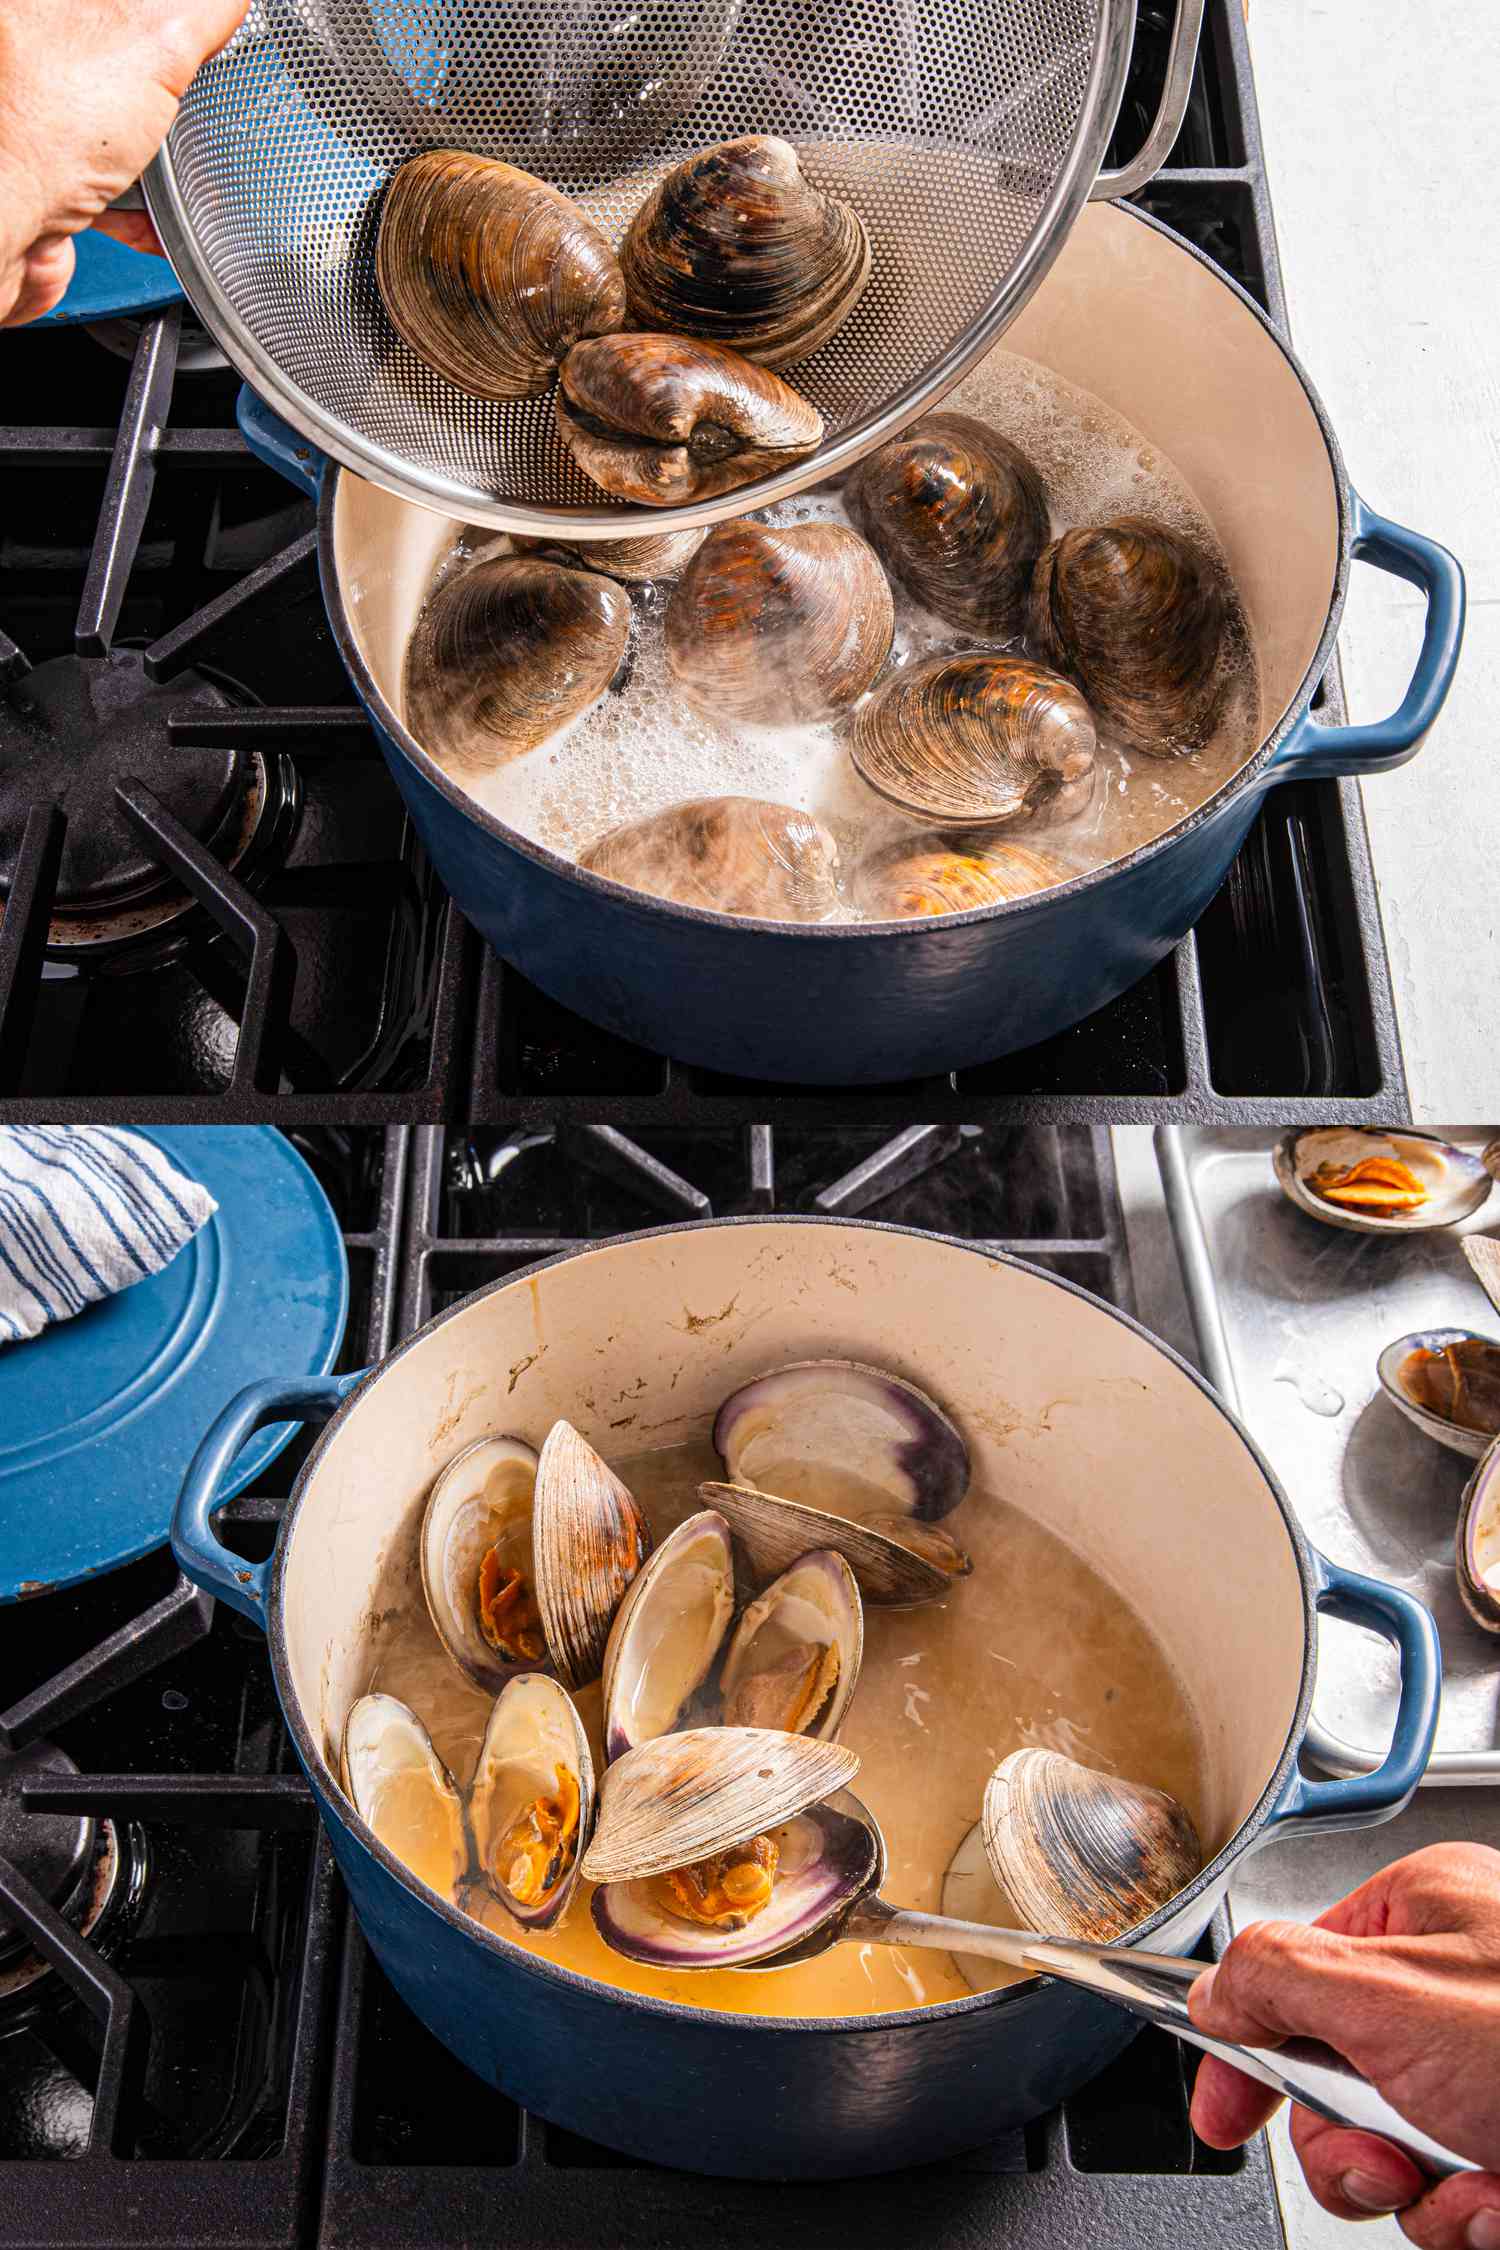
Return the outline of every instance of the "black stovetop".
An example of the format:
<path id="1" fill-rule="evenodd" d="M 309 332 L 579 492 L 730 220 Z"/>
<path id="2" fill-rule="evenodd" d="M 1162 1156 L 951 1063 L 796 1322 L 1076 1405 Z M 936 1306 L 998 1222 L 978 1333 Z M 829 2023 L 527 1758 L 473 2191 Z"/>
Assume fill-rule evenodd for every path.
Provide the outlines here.
<path id="1" fill-rule="evenodd" d="M 175 310 L 130 330 L 18 332 L 0 342 L 0 884 L 10 895 L 0 935 L 0 1117 L 363 1123 L 457 1119 L 546 1126 L 565 1116 L 658 1131 L 764 1120 L 892 1125 L 915 1118 L 1284 1121 L 1399 1117 L 1406 1092 L 1356 788 L 1307 783 L 1273 792 L 1224 890 L 1177 953 L 1112 1005 L 1044 1046 L 931 1082 L 861 1091 L 769 1087 L 675 1064 L 588 1027 L 481 949 L 435 885 L 333 649 L 317 591 L 311 508 L 246 453 L 233 422 L 238 383 Z M 1286 319 L 1238 0 L 1211 0 L 1192 106 L 1172 164 L 1140 199 Z M 98 729 L 111 746 L 79 776 L 60 817 L 47 739 L 73 712 L 66 662 L 109 652 L 128 715 Z M 1141 46 L 1120 135 L 1130 145 L 1155 99 L 1171 6 L 1143 0 Z M 1338 682 L 1320 692 L 1338 716 Z"/>

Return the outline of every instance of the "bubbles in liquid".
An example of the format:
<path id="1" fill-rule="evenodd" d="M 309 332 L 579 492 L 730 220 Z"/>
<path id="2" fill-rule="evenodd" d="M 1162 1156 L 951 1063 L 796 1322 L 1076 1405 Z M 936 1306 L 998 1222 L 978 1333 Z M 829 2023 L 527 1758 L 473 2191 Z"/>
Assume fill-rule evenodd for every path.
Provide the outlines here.
<path id="1" fill-rule="evenodd" d="M 843 899 L 835 918 L 858 920 L 847 886 L 859 858 L 921 827 L 875 797 L 853 771 L 840 724 L 764 729 L 706 719 L 680 696 L 667 664 L 663 620 L 671 585 L 629 587 L 635 615 L 625 681 L 550 742 L 488 775 L 462 777 L 471 795 L 491 813 L 535 842 L 574 858 L 613 828 L 694 796 L 747 795 L 796 806 L 825 820 L 839 842 Z M 1169 461 L 1102 403 L 1028 361 L 997 351 L 958 389 L 946 409 L 976 415 L 1009 436 L 1036 465 L 1048 490 L 1053 534 L 1127 513 L 1147 514 L 1185 534 L 1228 570 L 1221 546 L 1194 495 Z M 1258 672 L 1245 623 L 1236 609 L 1221 660 L 1222 692 L 1218 730 L 1203 750 L 1176 759 L 1129 756 L 1104 732 L 1100 737 L 1096 785 L 1088 804 L 1063 823 L 1041 818 L 1005 834 L 1042 847 L 1072 875 L 1100 867 L 1164 833 L 1223 786 L 1257 749 L 1261 732 Z M 1022 645 L 955 630 L 919 607 L 897 585 L 895 635 L 885 674 L 933 655 Z M 759 513 L 775 525 L 849 522 L 837 491 L 824 487 Z M 506 541 L 471 532 L 458 540 L 437 567 L 432 590 L 475 557 L 506 550 Z"/>

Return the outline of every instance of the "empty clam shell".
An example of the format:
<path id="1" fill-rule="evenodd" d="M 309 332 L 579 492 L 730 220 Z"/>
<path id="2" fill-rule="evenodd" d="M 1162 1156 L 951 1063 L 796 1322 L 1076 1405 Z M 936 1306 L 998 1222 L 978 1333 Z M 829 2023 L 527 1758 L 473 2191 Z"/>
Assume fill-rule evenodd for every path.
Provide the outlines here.
<path id="1" fill-rule="evenodd" d="M 628 1489 L 571 1425 L 561 1420 L 552 1427 L 538 1460 L 533 1513 L 533 1536 L 537 1594 L 549 1656 L 564 1685 L 575 1691 L 600 1677 L 611 1624 L 622 1599 L 652 1547 L 649 1530 Z"/>
<path id="2" fill-rule="evenodd" d="M 561 1918 L 573 1894 L 595 1807 L 593 1770 L 585 1729 L 568 1695 L 557 1681 L 536 1673 L 513 1679 L 497 1699 L 484 1735 L 469 1793 L 468 1810 L 476 1863 L 487 1889 L 524 1927 L 549 1928 Z"/>
<path id="3" fill-rule="evenodd" d="M 645 505 L 669 506 L 717 496 L 806 457 L 822 443 L 822 416 L 781 378 L 722 347 L 666 335 L 626 334 L 594 338 L 576 346 L 563 363 L 555 407 L 558 429 L 584 471 L 608 494 Z"/>
<path id="4" fill-rule="evenodd" d="M 891 1537 L 889 1529 L 831 1514 L 744 1485 L 710 1482 L 699 1487 L 699 1498 L 726 1518 L 757 1576 L 765 1579 L 788 1568 L 817 1548 L 833 1549 L 848 1564 L 865 1603 L 877 1606 L 906 1608 L 951 1592 L 953 1579 L 971 1571 L 970 1558 L 938 1527 L 901 1516 L 883 1519 L 885 1525 L 900 1525 L 902 1538 Z"/>
<path id="5" fill-rule="evenodd" d="M 1274 1172 L 1285 1194 L 1300 1209 L 1329 1226 L 1378 1235 L 1410 1234 L 1459 1224 L 1481 1210 L 1495 1184 L 1481 1159 L 1431 1134 L 1411 1128 L 1373 1129 L 1334 1127 L 1293 1129 L 1282 1136 L 1273 1153 Z"/>
<path id="6" fill-rule="evenodd" d="M 810 812 L 753 798 L 721 797 L 690 800 L 615 829 L 587 848 L 578 862 L 584 869 L 651 894 L 703 910 L 770 920 L 822 921 L 837 908 L 837 844 L 830 830 Z"/>
<path id="7" fill-rule="evenodd" d="M 858 534 L 838 524 L 810 523 L 780 528 L 751 522 L 727 524 L 712 531 L 682 576 L 665 615 L 666 652 L 674 679 L 690 702 L 713 719 L 761 725 L 818 723 L 848 708 L 873 685 L 891 648 L 895 614 L 890 587 L 874 551 Z"/>
<path id="8" fill-rule="evenodd" d="M 436 1754 L 424 1724 L 402 1701 L 378 1692 L 360 1697 L 350 1708 L 342 1737 L 341 1774 L 343 1786 L 357 1813 L 385 1847 L 420 1880 L 441 1897 L 451 1900 L 466 1871 L 469 1853 L 462 1806 L 451 1776 Z"/>
<path id="9" fill-rule="evenodd" d="M 632 1881 L 693 1865 L 782 1826 L 810 1806 L 848 1786 L 860 1766 L 858 1756 L 834 1743 L 760 1728 L 713 1727 L 660 1736 L 627 1753 L 608 1767 L 601 1784 L 599 1818 L 582 1866 L 586 1879 L 600 1883 Z"/>
<path id="10" fill-rule="evenodd" d="M 1500 1439 L 1489 1447 L 1470 1480 L 1461 1501 L 1457 1535 L 1457 1575 L 1460 1594 L 1473 1620 L 1488 1633 L 1500 1634 Z"/>
<path id="11" fill-rule="evenodd" d="M 517 554 L 539 553 L 577 568 L 593 569 L 625 583 L 668 581 L 678 577 L 700 547 L 707 533 L 701 530 L 689 530 L 650 536 L 570 542 L 559 539 L 511 535 L 510 548 Z"/>
<path id="12" fill-rule="evenodd" d="M 1011 1753 L 996 1769 L 986 1788 L 982 1816 L 984 1842 L 994 1875 L 1026 1927 L 1105 1944 L 1138 1924 L 1183 1889 L 1201 1869 L 1204 1855 L 1194 1827 L 1184 1808 L 1164 1792 L 1104 1775 L 1055 1752 L 1028 1748 Z"/>
<path id="13" fill-rule="evenodd" d="M 1496 1310 L 1500 1313 L 1500 1241 L 1488 1235 L 1472 1235 L 1464 1239 L 1462 1246 L 1465 1259 Z M 1486 1152 L 1487 1169 L 1489 1152 Z"/>
<path id="14" fill-rule="evenodd" d="M 545 1648 L 535 1607 L 531 1523 L 537 1454 L 519 1439 L 500 1437 L 478 1441 L 461 1452 L 435 1480 L 424 1515 L 418 1548 L 424 1593 L 434 1628 L 452 1660 L 480 1686 L 497 1693 L 516 1668 L 545 1662 Z"/>
<path id="15" fill-rule="evenodd" d="M 1036 561 L 1048 539 L 1048 502 L 1040 477 L 1018 448 L 983 421 L 956 412 L 927 416 L 868 456 L 849 478 L 844 494 L 846 508 L 888 569 L 927 609 L 947 623 L 1001 635 L 1016 630 Z"/>
<path id="16" fill-rule="evenodd" d="M 605 1756 L 610 1761 L 647 1741 L 673 1731 L 715 1664 L 734 1613 L 734 1564 L 729 1528 L 721 1516 L 705 1509 L 678 1526 L 659 1547 L 631 1585 L 615 1617 L 606 1648 L 603 1675 Z"/>
<path id="17" fill-rule="evenodd" d="M 933 656 L 892 673 L 855 714 L 850 730 L 850 753 L 857 772 L 871 788 L 906 811 L 944 826 L 977 829 L 1012 826 L 1044 814 L 1057 821 L 1084 807 L 1094 788 L 1096 732 L 1088 704 L 1069 680 L 1025 658 L 985 652 Z"/>
<path id="18" fill-rule="evenodd" d="M 427 150 L 405 163 L 393 177 L 383 202 L 376 247 L 376 278 L 382 301 L 401 338 L 429 366 L 464 392 L 486 399 L 517 399 L 545 392 L 565 354 L 581 338 L 620 329 L 626 314 L 625 286 L 617 260 L 604 237 L 567 198 L 539 179 L 503 163 L 459 151 Z"/>
<path id="19" fill-rule="evenodd" d="M 1060 861 L 1029 846 L 999 839 L 966 847 L 933 834 L 914 839 L 902 838 L 877 848 L 857 865 L 851 885 L 856 904 L 874 919 L 914 919 L 992 907 L 1035 894 L 1069 880 L 1069 872 Z"/>
<path id="20" fill-rule="evenodd" d="M 830 337 L 853 310 L 870 274 L 870 249 L 863 225 L 851 207 L 813 188 L 803 177 L 796 151 L 780 139 L 756 135 L 706 150 L 674 168 L 649 195 L 629 228 L 620 253 L 634 326 L 718 342 L 766 366 L 806 357 Z"/>
<path id="21" fill-rule="evenodd" d="M 1460 1329 L 1447 1328 L 1413 1333 L 1395 1340 L 1382 1351 L 1377 1362 L 1377 1377 L 1388 1399 L 1417 1427 L 1449 1449 L 1477 1461 L 1500 1431 L 1500 1344 Z"/>
<path id="22" fill-rule="evenodd" d="M 900 1511 L 932 1522 L 956 1509 L 967 1491 L 970 1471 L 968 1449 L 960 1431 L 935 1400 L 909 1380 L 858 1362 L 831 1358 L 795 1362 L 771 1369 L 736 1389 L 722 1404 L 714 1422 L 713 1443 L 731 1479 L 829 1513 L 855 1517 Z"/>
<path id="23" fill-rule="evenodd" d="M 724 1724 L 771 1727 L 828 1740 L 836 1738 L 858 1682 L 863 1650 L 863 1611 L 857 1583 L 846 1559 L 829 1548 L 804 1555 L 747 1606 L 737 1624 L 720 1673 L 722 1717 Z"/>

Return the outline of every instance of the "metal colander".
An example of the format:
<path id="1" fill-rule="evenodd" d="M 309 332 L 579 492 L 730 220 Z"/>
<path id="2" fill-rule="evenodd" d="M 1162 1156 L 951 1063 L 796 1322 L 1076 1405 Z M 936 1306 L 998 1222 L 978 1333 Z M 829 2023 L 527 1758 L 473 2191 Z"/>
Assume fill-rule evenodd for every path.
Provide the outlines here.
<path id="1" fill-rule="evenodd" d="M 196 308 L 239 370 L 301 434 L 353 469 L 418 503 L 502 530 L 589 536 L 708 523 L 787 495 L 852 462 L 939 398 L 988 347 L 1040 281 L 1089 192 L 1120 192 L 1148 176 L 1180 124 L 1203 0 L 1181 0 L 1162 116 L 1130 174 L 1095 186 L 1129 63 L 1136 0 L 413 0 L 254 0 L 241 31 L 196 77 L 145 189 L 161 238 Z M 555 433 L 550 397 L 500 404 L 473 399 L 434 374 L 397 338 L 375 290 L 373 249 L 382 191 L 393 170 L 420 148 L 455 147 L 507 160 L 561 188 L 617 243 L 660 172 L 696 150 L 750 133 L 776 134 L 796 145 L 807 178 L 857 208 L 873 245 L 872 280 L 850 319 L 822 349 L 783 373 L 824 415 L 828 436 L 818 455 L 734 494 L 668 511 L 611 503 L 580 471 Z"/>

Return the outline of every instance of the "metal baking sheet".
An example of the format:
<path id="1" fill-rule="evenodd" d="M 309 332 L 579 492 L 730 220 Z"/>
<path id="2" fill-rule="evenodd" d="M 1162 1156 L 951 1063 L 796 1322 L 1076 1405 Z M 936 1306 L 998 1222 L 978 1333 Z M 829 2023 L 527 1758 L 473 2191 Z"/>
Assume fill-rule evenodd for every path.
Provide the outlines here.
<path id="1" fill-rule="evenodd" d="M 1383 1345 L 1416 1329 L 1449 1324 L 1500 1337 L 1500 1322 L 1461 1254 L 1463 1233 L 1500 1232 L 1500 1192 L 1464 1227 L 1400 1239 L 1377 1238 L 1324 1227 L 1289 1204 L 1274 1181 L 1269 1132 L 1162 1127 L 1156 1137 L 1158 1162 L 1205 1371 L 1240 1413 L 1275 1469 L 1310 1539 L 1335 1561 L 1407 1588 L 1431 1608 L 1439 1624 L 1445 1660 L 1444 1700 L 1428 1784 L 1500 1785 L 1500 1640 L 1475 1627 L 1459 1601 L 1454 1573 L 1455 1513 L 1472 1464 L 1424 1436 L 1393 1407 L 1376 1384 L 1375 1361 Z M 1370 1770 L 1384 1754 L 1395 1711 L 1398 1669 L 1394 1652 L 1374 1634 L 1321 1620 L 1318 1686 L 1308 1747 L 1319 1763 L 1336 1772 Z M 1478 1152 L 1490 1135 L 1451 1129 L 1444 1137 Z"/>

